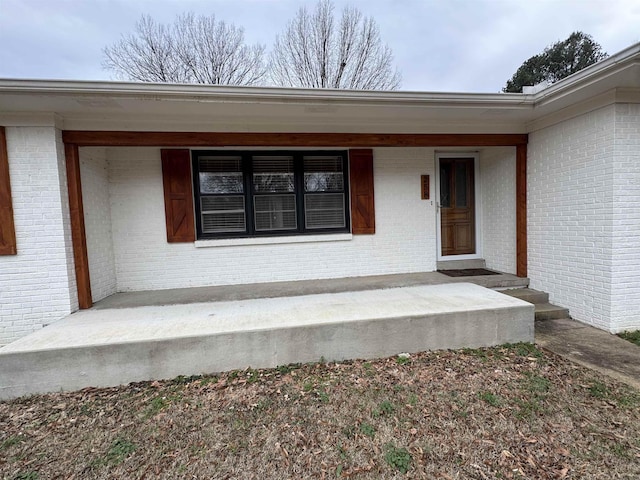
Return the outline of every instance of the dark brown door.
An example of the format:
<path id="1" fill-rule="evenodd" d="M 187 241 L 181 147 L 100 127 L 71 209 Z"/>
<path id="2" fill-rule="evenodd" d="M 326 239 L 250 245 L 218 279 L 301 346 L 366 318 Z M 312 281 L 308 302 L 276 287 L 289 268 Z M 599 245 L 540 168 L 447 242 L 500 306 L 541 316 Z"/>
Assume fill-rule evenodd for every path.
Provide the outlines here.
<path id="1" fill-rule="evenodd" d="M 441 243 L 443 256 L 454 255 L 472 254 L 476 253 L 475 237 L 474 178 L 474 158 L 440 158 L 440 196 L 441 218 Z"/>

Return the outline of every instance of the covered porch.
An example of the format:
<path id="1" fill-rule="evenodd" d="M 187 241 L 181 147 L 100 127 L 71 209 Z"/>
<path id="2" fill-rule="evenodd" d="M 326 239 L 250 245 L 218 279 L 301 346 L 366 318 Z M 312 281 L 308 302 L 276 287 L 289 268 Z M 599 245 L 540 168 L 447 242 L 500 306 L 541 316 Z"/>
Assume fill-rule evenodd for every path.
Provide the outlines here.
<path id="1" fill-rule="evenodd" d="M 527 285 L 527 135 L 514 118 L 525 118 L 531 105 L 497 94 L 494 101 L 509 101 L 508 117 L 491 115 L 485 96 L 433 100 L 409 94 L 381 100 L 361 92 L 338 93 L 255 89 L 195 89 L 179 87 L 164 93 L 136 85 L 115 93 L 120 110 L 98 104 L 90 113 L 71 105 L 56 136 L 55 158 L 68 194 L 68 210 L 61 208 L 61 224 L 71 232 L 72 245 L 65 239 L 65 284 L 69 309 L 43 329 L 9 344 L 2 353 L 4 396 L 94 385 L 99 386 L 248 367 L 266 367 L 295 362 L 367 358 L 432 349 L 490 346 L 501 343 L 533 340 L 533 305 L 490 290 Z M 440 158 L 463 158 L 475 173 L 464 195 L 476 199 L 469 237 L 475 236 L 475 251 L 461 256 L 508 275 L 451 278 L 438 272 L 447 256 L 441 248 Z M 200 156 L 240 157 L 236 170 L 245 221 L 238 235 L 210 236 L 203 230 L 202 193 Z M 260 161 L 272 162 L 276 156 L 292 158 L 290 173 L 295 188 L 281 192 L 294 197 L 298 232 L 258 232 L 255 173 Z M 319 153 L 339 159 L 340 187 L 328 193 L 343 198 L 340 230 L 312 232 L 306 226 L 305 158 Z M 102 98 L 103 92 L 89 85 L 84 94 Z"/>
<path id="2" fill-rule="evenodd" d="M 386 134 L 263 134 L 64 131 L 68 176 L 75 271 L 80 309 L 115 293 L 197 287 L 330 279 L 428 272 L 465 265 L 470 261 L 495 270 L 526 278 L 527 268 L 526 225 L 526 135 L 508 134 Z M 350 183 L 350 207 L 345 212 L 354 224 L 344 232 L 316 235 L 286 235 L 208 239 L 192 232 L 175 239 L 174 233 L 183 227 L 182 219 L 193 219 L 193 211 L 177 214 L 168 207 L 178 203 L 167 195 L 162 156 L 179 148 L 187 155 L 181 162 L 189 162 L 189 154 L 205 148 L 220 148 L 221 152 L 260 148 L 263 153 L 283 149 L 325 149 L 332 144 L 344 148 L 369 146 L 369 188 L 363 196 L 354 186 L 354 171 L 345 173 L 345 181 Z M 472 255 L 446 255 L 442 217 L 440 160 L 459 156 L 477 163 L 466 197 L 475 199 L 470 230 L 474 241 Z M 356 228 L 355 221 L 361 217 L 361 197 L 367 197 L 367 228 Z M 183 198 L 193 202 L 190 183 L 198 175 L 187 168 L 188 180 Z M 349 149 L 350 165 L 354 161 Z"/>

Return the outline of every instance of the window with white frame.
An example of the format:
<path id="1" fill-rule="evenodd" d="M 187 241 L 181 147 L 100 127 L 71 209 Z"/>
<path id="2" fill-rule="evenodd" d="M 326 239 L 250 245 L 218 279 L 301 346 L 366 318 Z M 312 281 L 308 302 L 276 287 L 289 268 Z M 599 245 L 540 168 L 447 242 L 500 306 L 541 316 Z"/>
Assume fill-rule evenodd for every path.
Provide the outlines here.
<path id="1" fill-rule="evenodd" d="M 265 151 L 192 151 L 197 234 L 200 239 L 212 238 L 331 233 L 349 232 L 347 160 L 347 151 L 285 151 L 281 152 Z"/>

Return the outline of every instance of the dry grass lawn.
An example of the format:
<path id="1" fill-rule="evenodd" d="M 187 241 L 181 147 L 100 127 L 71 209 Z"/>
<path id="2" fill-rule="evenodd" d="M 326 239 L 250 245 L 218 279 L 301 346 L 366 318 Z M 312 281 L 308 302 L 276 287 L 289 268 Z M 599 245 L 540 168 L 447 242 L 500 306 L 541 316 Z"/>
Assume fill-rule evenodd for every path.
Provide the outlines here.
<path id="1" fill-rule="evenodd" d="M 526 344 L 487 349 L 431 352 L 400 358 L 289 366 L 268 370 L 246 370 L 211 376 L 38 396 L 0 403 L 0 477 L 7 479 L 180 478 L 431 478 L 454 479 L 537 478 L 545 479 L 640 478 L 640 395 L 638 391 Z"/>

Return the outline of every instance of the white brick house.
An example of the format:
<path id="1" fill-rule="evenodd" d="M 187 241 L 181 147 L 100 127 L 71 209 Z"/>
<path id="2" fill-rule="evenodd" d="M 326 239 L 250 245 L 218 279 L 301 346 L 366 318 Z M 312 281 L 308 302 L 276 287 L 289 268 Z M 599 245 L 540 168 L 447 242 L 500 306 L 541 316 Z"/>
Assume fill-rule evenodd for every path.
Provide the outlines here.
<path id="1" fill-rule="evenodd" d="M 471 94 L 347 91 L 0 79 L 0 346 L 19 338 L 116 292 L 434 271 L 439 260 L 482 258 L 490 269 L 530 277 L 532 287 L 549 292 L 553 302 L 569 309 L 573 318 L 612 332 L 640 328 L 640 44 L 534 94 Z M 170 171 L 181 164 L 181 180 Z M 310 185 L 319 178 L 331 186 Z M 420 190 L 428 180 L 429 197 Z"/>

